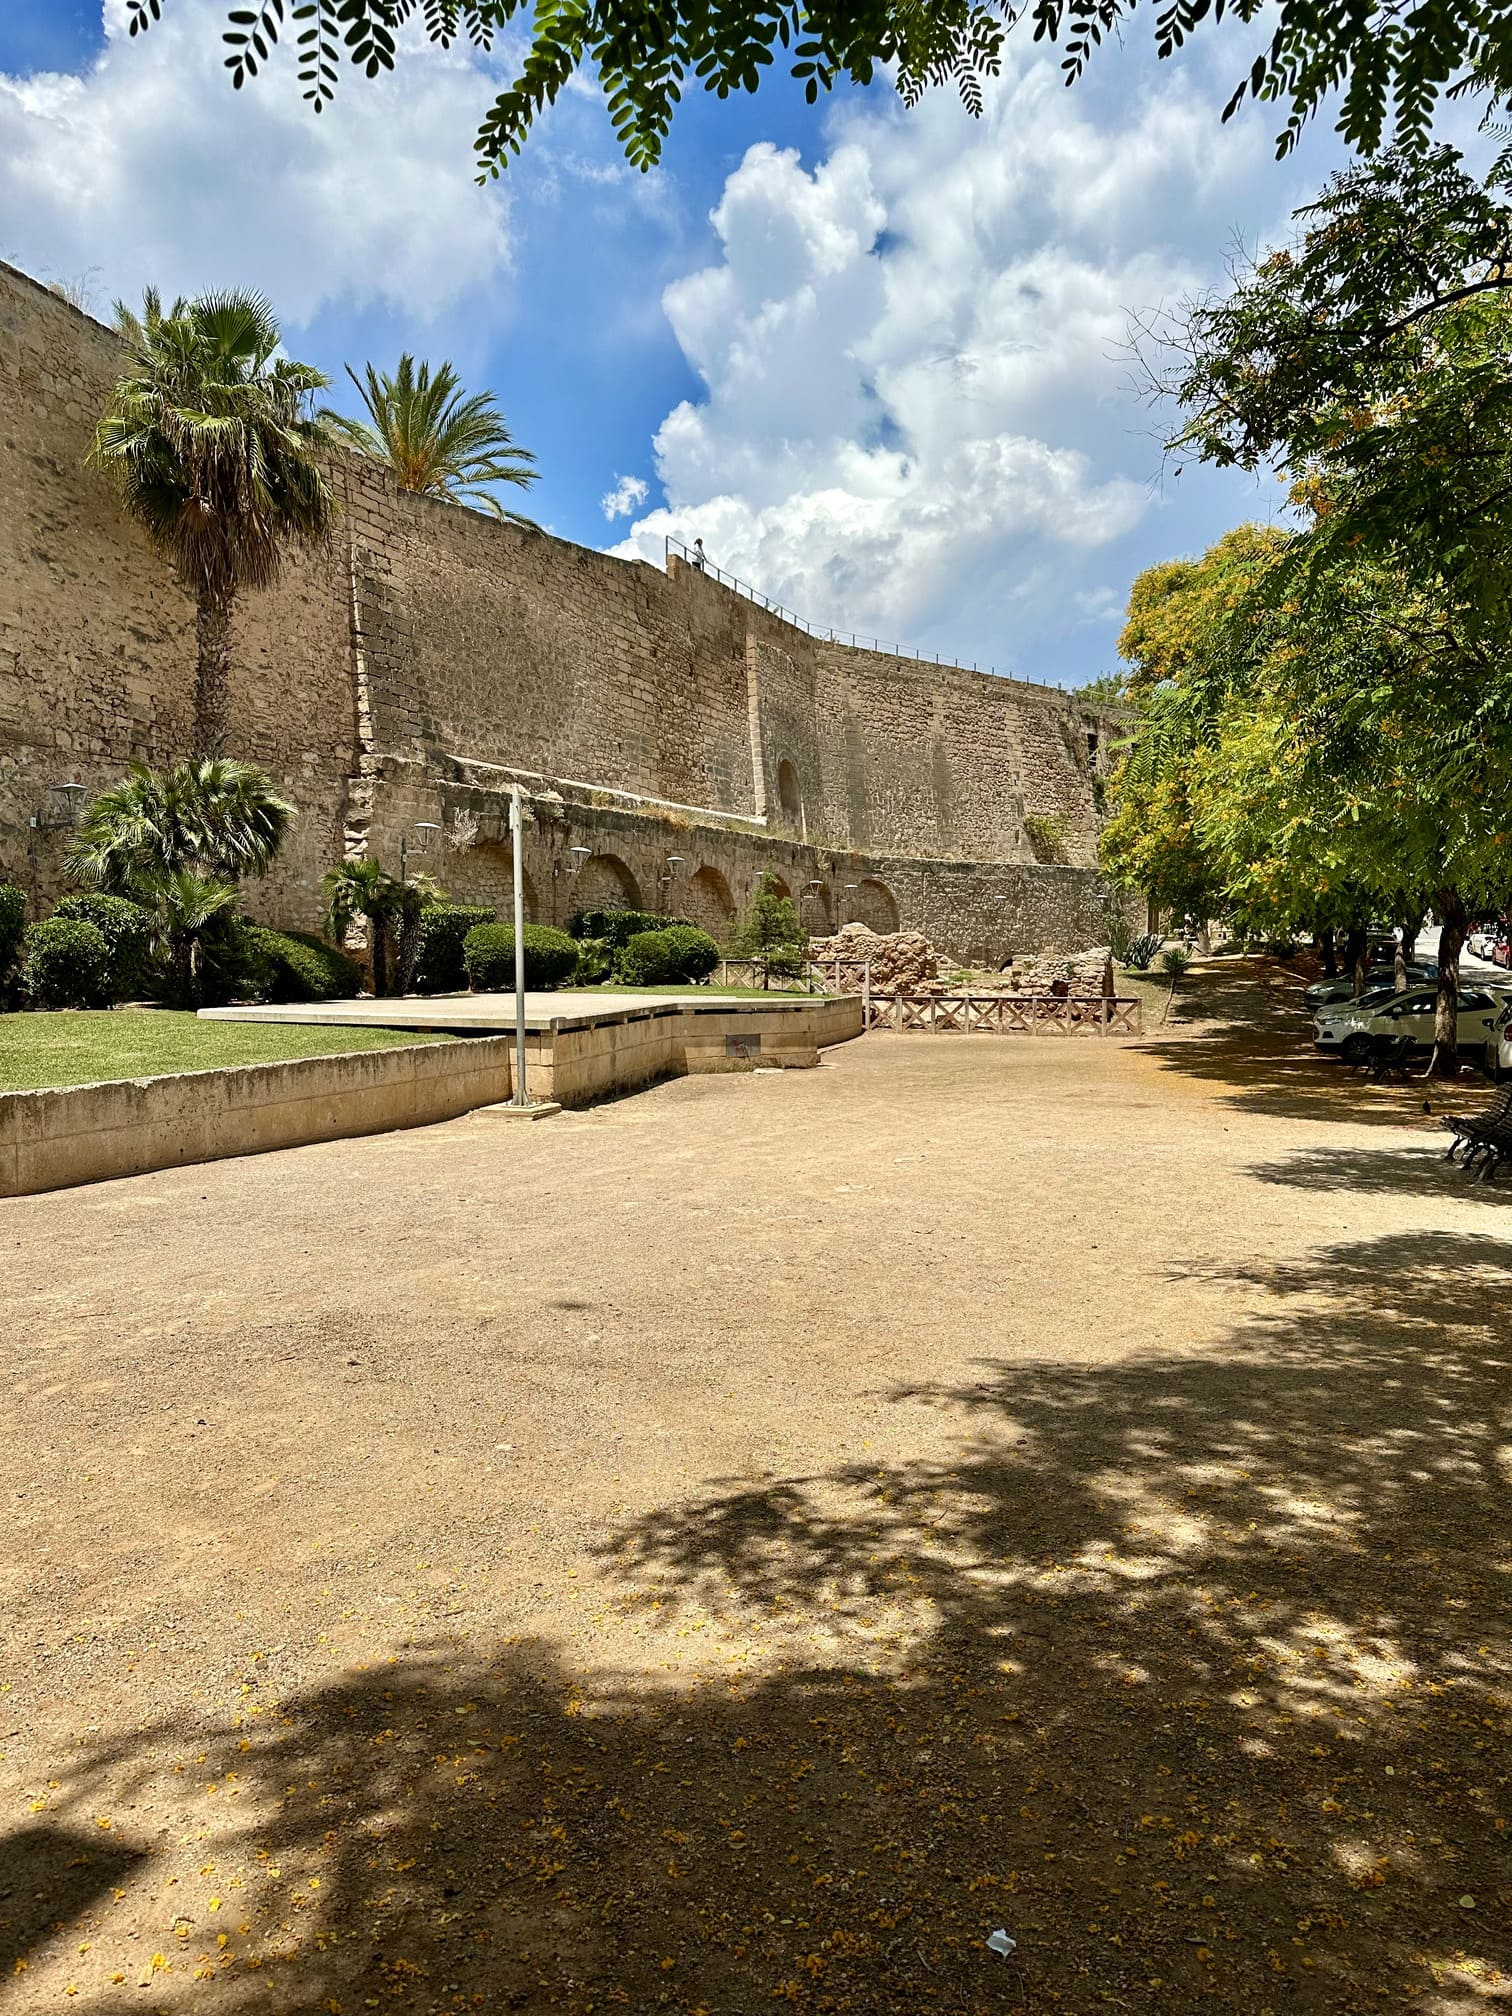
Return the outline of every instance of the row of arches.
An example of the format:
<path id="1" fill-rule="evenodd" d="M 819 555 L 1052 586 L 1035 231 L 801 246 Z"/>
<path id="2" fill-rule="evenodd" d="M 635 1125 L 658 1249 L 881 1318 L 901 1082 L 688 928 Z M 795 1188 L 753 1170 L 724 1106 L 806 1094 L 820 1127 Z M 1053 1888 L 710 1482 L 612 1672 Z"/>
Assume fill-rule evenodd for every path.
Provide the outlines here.
<path id="1" fill-rule="evenodd" d="M 561 924 L 577 910 L 658 910 L 689 919 L 722 943 L 728 940 L 739 906 L 726 875 L 711 865 L 701 865 L 690 875 L 668 870 L 668 879 L 648 888 L 621 856 L 604 852 L 591 854 L 553 889 L 555 900 L 549 910 Z M 839 923 L 857 921 L 882 934 L 899 929 L 899 910 L 891 889 L 877 877 L 867 877 L 835 887 L 800 883 L 795 889 L 782 876 L 775 876 L 777 893 L 794 901 L 803 925 L 815 936 L 829 935 Z M 456 900 L 487 902 L 503 907 L 512 879 L 512 863 L 509 846 L 486 843 L 462 855 L 446 881 Z M 551 913 L 543 913 L 535 880 L 528 870 L 523 877 L 526 915 L 532 921 L 552 921 Z"/>

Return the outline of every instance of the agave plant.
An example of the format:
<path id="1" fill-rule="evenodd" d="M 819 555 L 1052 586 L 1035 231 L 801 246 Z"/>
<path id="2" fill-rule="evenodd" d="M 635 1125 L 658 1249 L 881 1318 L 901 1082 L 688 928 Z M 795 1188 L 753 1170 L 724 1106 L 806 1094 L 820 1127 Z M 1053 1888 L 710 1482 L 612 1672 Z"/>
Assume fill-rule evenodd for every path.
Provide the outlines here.
<path id="1" fill-rule="evenodd" d="M 111 893 L 137 897 L 162 874 L 186 870 L 228 879 L 268 873 L 296 812 L 264 770 L 244 761 L 225 757 L 178 763 L 161 772 L 135 764 L 124 780 L 93 799 L 64 860 L 73 879 Z"/>
<path id="2" fill-rule="evenodd" d="M 231 617 L 237 594 L 277 581 L 284 547 L 292 540 L 315 544 L 327 538 L 336 510 L 316 457 L 328 438 L 324 423 L 310 415 L 309 401 L 328 381 L 319 371 L 277 355 L 281 336 L 269 302 L 257 293 L 236 290 L 177 300 L 166 310 L 156 289 L 147 291 L 141 316 L 118 302 L 114 315 L 127 357 L 96 430 L 91 459 L 114 478 L 124 507 L 174 565 L 197 600 L 196 756 L 217 756 L 228 732 Z"/>
<path id="3" fill-rule="evenodd" d="M 368 421 L 355 420 L 328 410 L 320 418 L 344 444 L 388 467 L 400 489 L 477 506 L 500 519 L 532 527 L 533 521 L 506 510 L 489 486 L 500 482 L 523 488 L 538 480 L 532 453 L 516 446 L 491 393 L 466 395 L 449 361 L 434 369 L 405 352 L 394 374 L 380 373 L 369 363 L 361 380 L 349 365 L 346 369 L 366 408 Z"/>

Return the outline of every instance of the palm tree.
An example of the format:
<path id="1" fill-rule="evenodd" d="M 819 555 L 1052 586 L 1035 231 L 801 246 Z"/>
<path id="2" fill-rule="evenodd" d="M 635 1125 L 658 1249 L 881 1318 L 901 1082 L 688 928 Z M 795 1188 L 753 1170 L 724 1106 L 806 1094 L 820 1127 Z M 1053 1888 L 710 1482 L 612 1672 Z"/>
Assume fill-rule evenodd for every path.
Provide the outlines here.
<path id="1" fill-rule="evenodd" d="M 169 1002 L 180 1007 L 198 1007 L 203 997 L 207 957 L 212 955 L 211 941 L 233 923 L 239 892 L 235 881 L 182 868 L 153 870 L 138 881 L 137 892 L 149 912 L 153 949 L 164 961 Z"/>
<path id="2" fill-rule="evenodd" d="M 94 798 L 66 855 L 66 868 L 75 881 L 131 897 L 160 874 L 186 870 L 224 879 L 267 874 L 296 812 L 262 769 L 237 759 L 220 758 L 176 764 L 159 773 L 137 763 L 124 780 Z"/>
<path id="3" fill-rule="evenodd" d="M 266 298 L 241 289 L 178 300 L 165 312 L 157 290 L 148 289 L 141 317 L 117 302 L 114 320 L 129 354 L 96 430 L 91 460 L 115 478 L 124 506 L 179 572 L 196 597 L 197 672 L 194 705 L 194 754 L 218 756 L 228 734 L 230 618 L 239 591 L 269 586 L 278 578 L 284 546 L 293 541 L 316 544 L 328 535 L 336 506 L 315 457 L 329 437 L 324 423 L 309 413 L 309 400 L 330 382 L 314 368 L 276 356 L 280 333 Z"/>
<path id="4" fill-rule="evenodd" d="M 331 941 L 340 946 L 355 917 L 362 916 L 369 924 L 373 993 L 380 997 L 388 992 L 388 949 L 391 924 L 404 907 L 404 886 L 372 859 L 347 859 L 327 873 L 322 882 L 328 904 L 327 929 Z"/>
<path id="5" fill-rule="evenodd" d="M 347 371 L 370 416 L 367 423 L 324 410 L 321 417 L 347 445 L 390 469 L 400 490 L 476 505 L 500 519 L 533 528 L 533 521 L 505 509 L 487 485 L 503 482 L 525 488 L 537 480 L 533 454 L 515 445 L 491 392 L 466 396 L 450 361 L 434 370 L 405 352 L 394 375 L 377 372 L 370 362 L 361 380 L 348 364 Z"/>

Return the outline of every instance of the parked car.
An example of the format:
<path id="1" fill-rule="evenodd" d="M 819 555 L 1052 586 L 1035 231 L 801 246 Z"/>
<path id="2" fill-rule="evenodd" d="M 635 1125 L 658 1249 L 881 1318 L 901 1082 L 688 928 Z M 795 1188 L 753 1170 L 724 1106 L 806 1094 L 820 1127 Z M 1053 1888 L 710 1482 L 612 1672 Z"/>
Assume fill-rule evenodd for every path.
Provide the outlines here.
<path id="1" fill-rule="evenodd" d="M 1304 992 L 1304 999 L 1310 1008 L 1353 999 L 1353 976 L 1346 975 L 1313 983 Z M 1376 964 L 1368 968 L 1365 977 L 1365 992 L 1377 991 L 1384 987 L 1395 992 L 1395 965 Z M 1415 960 L 1407 966 L 1408 986 L 1417 987 L 1436 984 L 1437 962 Z"/>
<path id="2" fill-rule="evenodd" d="M 1499 940 L 1494 933 L 1484 930 L 1477 930 L 1468 935 L 1465 942 L 1466 949 L 1479 959 L 1490 961 L 1494 959 Z"/>
<path id="3" fill-rule="evenodd" d="M 1398 995 L 1381 992 L 1359 1000 L 1325 1006 L 1315 1018 L 1315 1046 L 1324 1053 L 1340 1056 L 1345 1063 L 1362 1063 L 1369 1056 L 1374 1037 L 1407 1035 L 1413 1048 L 1429 1049 L 1434 1041 L 1435 993 L 1432 989 L 1416 989 Z M 1465 1052 L 1484 1047 L 1489 1054 L 1500 1051 L 1505 1025 L 1512 1023 L 1512 1001 L 1506 993 L 1478 987 L 1462 989 L 1458 996 L 1458 1047 Z"/>

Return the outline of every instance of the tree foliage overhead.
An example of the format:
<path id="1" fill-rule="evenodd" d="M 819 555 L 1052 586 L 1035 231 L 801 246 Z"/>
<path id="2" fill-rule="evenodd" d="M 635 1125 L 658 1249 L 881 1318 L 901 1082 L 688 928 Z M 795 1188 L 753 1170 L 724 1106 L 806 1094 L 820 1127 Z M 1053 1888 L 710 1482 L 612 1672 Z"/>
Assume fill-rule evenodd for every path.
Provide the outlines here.
<path id="1" fill-rule="evenodd" d="M 886 66 L 909 105 L 933 85 L 953 83 L 970 112 L 981 110 L 983 81 L 999 72 L 1007 30 L 1024 17 L 1035 40 L 1059 44 L 1066 83 L 1080 79 L 1100 44 L 1119 36 L 1139 0 L 755 0 L 522 0 L 246 0 L 227 9 L 227 66 L 238 89 L 259 74 L 282 36 L 293 39 L 303 94 L 316 112 L 332 100 L 343 62 L 372 78 L 402 59 L 401 31 L 410 24 L 443 48 L 466 40 L 485 52 L 516 22 L 531 38 L 517 77 L 486 112 L 477 140 L 480 170 L 494 174 L 581 68 L 595 69 L 625 155 L 643 170 L 657 161 L 681 96 L 697 85 L 722 97 L 755 90 L 780 57 L 812 102 L 842 78 L 865 86 Z M 1254 59 L 1234 84 L 1225 119 L 1249 96 L 1285 108 L 1276 151 L 1285 156 L 1325 99 L 1338 96 L 1338 129 L 1353 147 L 1368 154 L 1393 137 L 1413 151 L 1425 146 L 1444 94 L 1473 86 L 1498 103 L 1512 97 L 1512 0 L 1353 0 L 1349 7 L 1310 0 L 1172 0 L 1151 10 L 1157 54 L 1172 58 L 1198 28 L 1227 14 L 1258 30 Z M 130 31 L 140 34 L 179 0 L 127 0 Z"/>

